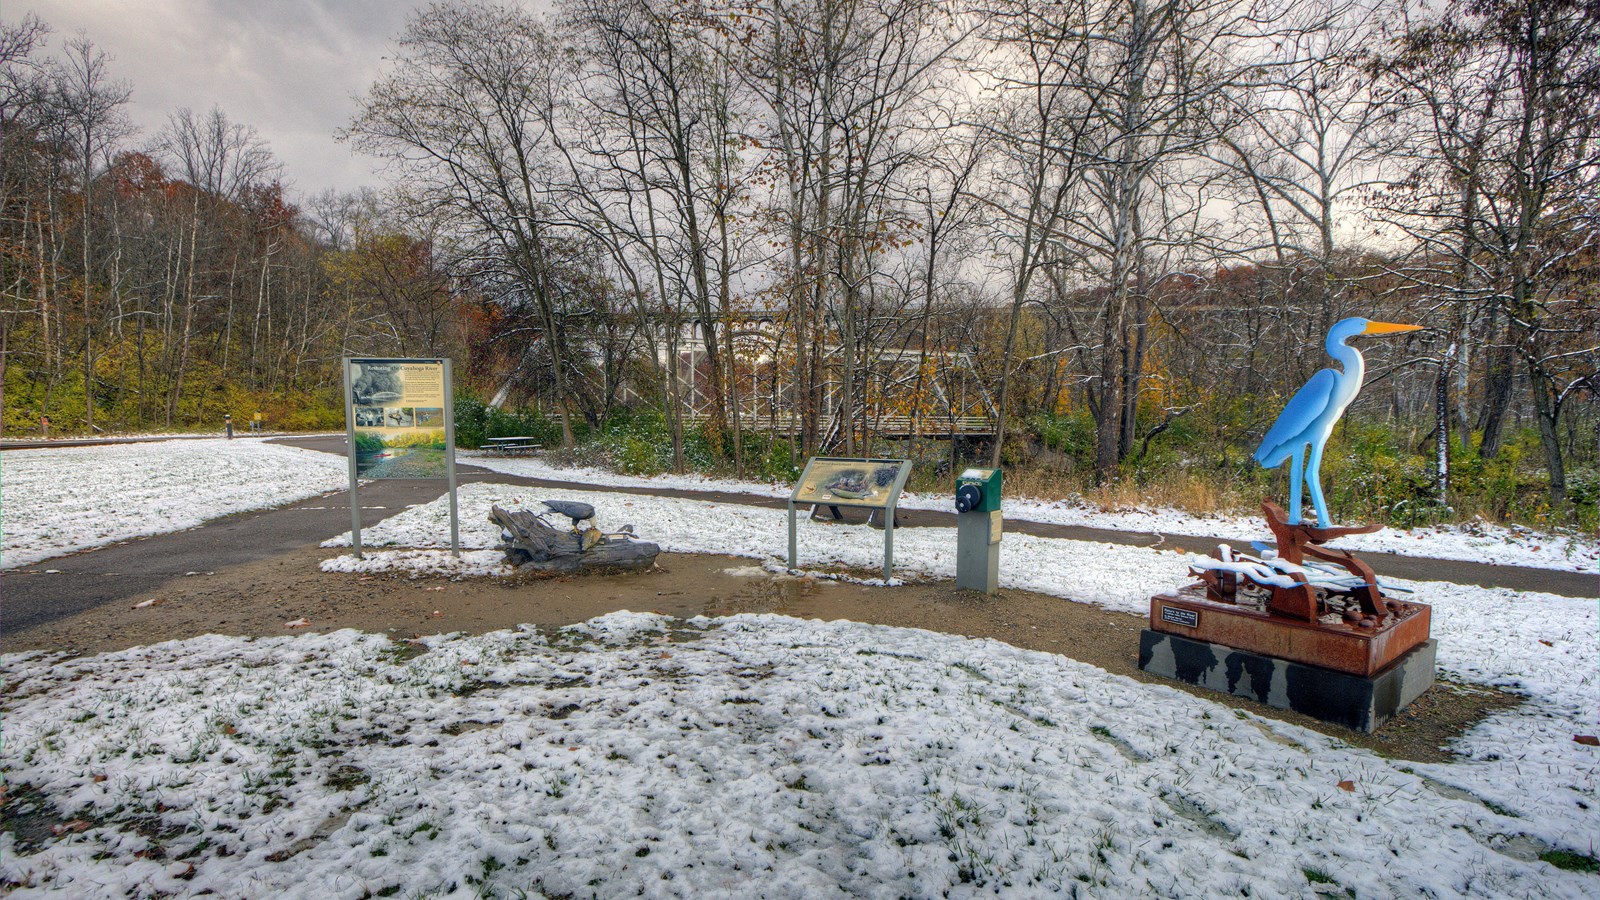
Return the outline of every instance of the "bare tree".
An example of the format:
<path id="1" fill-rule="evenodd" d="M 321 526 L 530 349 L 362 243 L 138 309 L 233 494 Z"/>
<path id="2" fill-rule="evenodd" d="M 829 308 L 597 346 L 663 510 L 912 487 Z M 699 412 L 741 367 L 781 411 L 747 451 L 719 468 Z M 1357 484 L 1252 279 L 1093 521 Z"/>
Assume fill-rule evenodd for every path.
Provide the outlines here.
<path id="1" fill-rule="evenodd" d="M 157 148 L 170 163 L 171 171 L 199 189 L 222 198 L 240 200 L 246 189 L 279 180 L 283 169 L 265 141 L 252 126 L 232 121 L 220 108 L 214 108 L 202 116 L 187 108 L 180 108 L 169 116 L 168 122 L 156 138 Z"/>
<path id="2" fill-rule="evenodd" d="M 1265 76 L 1224 95 L 1236 122 L 1219 134 L 1218 159 L 1244 177 L 1266 223 L 1268 244 L 1277 265 L 1289 271 L 1290 258 L 1311 260 L 1316 267 L 1318 310 L 1306 323 L 1308 335 L 1322 336 L 1341 313 L 1339 299 L 1343 286 L 1333 272 L 1339 225 L 1356 210 L 1360 197 L 1385 183 L 1379 166 L 1395 149 L 1396 86 L 1379 78 L 1366 64 L 1373 46 L 1383 39 L 1377 11 L 1365 5 L 1338 0 L 1296 5 L 1293 27 L 1283 29 L 1281 57 Z"/>
<path id="3" fill-rule="evenodd" d="M 477 266 L 502 266 L 511 277 L 507 302 L 530 301 L 537 311 L 562 424 L 564 446 L 573 446 L 570 381 L 565 366 L 570 357 L 558 308 L 561 298 L 550 257 L 556 216 L 550 201 L 550 188 L 559 171 L 551 136 L 578 64 L 571 50 L 543 21 L 513 7 L 474 3 L 429 6 L 411 18 L 389 73 L 372 86 L 355 121 L 341 134 L 361 149 L 388 160 L 407 177 L 409 190 L 418 209 L 448 217 L 456 226 L 478 237 Z"/>
<path id="4" fill-rule="evenodd" d="M 85 398 L 85 424 L 94 429 L 96 340 L 102 312 L 95 299 L 97 250 L 92 224 L 97 169 L 108 163 L 114 147 L 135 131 L 124 109 L 131 96 L 131 88 L 126 82 L 112 78 L 109 71 L 110 58 L 81 33 L 66 42 L 64 56 L 51 67 L 49 99 L 52 125 L 59 130 L 62 145 L 69 147 L 75 158 L 77 185 L 81 195 L 80 254 L 82 280 L 82 357 Z"/>
<path id="5" fill-rule="evenodd" d="M 1418 160 L 1403 188 L 1375 204 L 1383 219 L 1410 237 L 1418 247 L 1414 263 L 1403 271 L 1417 289 L 1454 303 L 1458 312 L 1452 334 L 1462 349 L 1470 345 L 1468 323 L 1476 319 L 1476 342 L 1487 345 L 1479 454 L 1490 458 L 1498 452 L 1513 388 L 1513 361 L 1520 361 L 1530 387 L 1553 500 L 1565 498 L 1565 469 L 1558 431 L 1565 400 L 1593 377 L 1592 355 L 1572 327 L 1585 319 L 1579 260 L 1591 258 L 1596 246 L 1593 205 L 1600 163 L 1595 140 L 1600 106 L 1600 24 L 1590 5 L 1568 0 L 1507 0 L 1503 2 L 1451 4 L 1437 17 L 1412 24 L 1384 73 L 1411 93 L 1423 128 L 1416 146 Z"/>
<path id="6" fill-rule="evenodd" d="M 1105 288 L 1097 321 L 1097 370 L 1090 375 L 1089 403 L 1097 424 L 1096 471 L 1106 478 L 1129 450 L 1135 432 L 1143 358 L 1148 345 L 1149 287 L 1162 281 L 1162 273 L 1151 270 L 1153 248 L 1179 245 L 1193 239 L 1170 228 L 1195 221 L 1203 200 L 1193 185 L 1194 165 L 1217 140 L 1227 94 L 1275 67 L 1272 58 L 1261 58 L 1269 10 L 1210 0 L 1120 0 L 1111 3 L 1017 4 L 1001 8 L 996 20 L 1006 24 L 999 41 L 1021 58 L 1045 61 L 1018 67 L 1039 82 L 1032 92 L 1056 107 L 1032 114 L 1056 130 L 1009 143 L 1029 150 L 1029 172 L 1046 173 L 1037 160 L 1053 154 L 1063 175 L 1049 200 L 1026 184 L 1009 206 L 1028 212 L 1020 218 L 1023 251 L 1013 281 L 1011 343 L 1032 275 L 1042 265 L 1068 266 Z"/>

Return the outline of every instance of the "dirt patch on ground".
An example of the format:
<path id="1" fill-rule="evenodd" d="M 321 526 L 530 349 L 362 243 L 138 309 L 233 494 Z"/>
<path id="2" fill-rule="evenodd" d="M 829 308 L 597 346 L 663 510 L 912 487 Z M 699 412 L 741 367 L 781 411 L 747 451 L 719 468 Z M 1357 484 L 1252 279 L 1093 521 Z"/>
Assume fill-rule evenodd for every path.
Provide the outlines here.
<path id="1" fill-rule="evenodd" d="M 561 627 L 621 609 L 680 616 L 770 613 L 826 620 L 848 620 L 996 639 L 1023 648 L 1061 654 L 1118 674 L 1165 685 L 1263 715 L 1299 724 L 1391 757 L 1427 762 L 1451 758 L 1443 746 L 1493 711 L 1515 705 L 1520 698 L 1489 688 L 1441 683 L 1377 734 L 1365 735 L 1250 701 L 1148 676 L 1136 669 L 1140 618 L 1033 592 L 1007 590 L 989 598 L 942 581 L 887 588 L 766 573 L 750 559 L 706 555 L 662 554 L 654 571 L 632 574 L 463 580 L 322 573 L 317 566 L 336 551 L 312 548 L 256 562 L 170 581 L 158 590 L 51 623 L 5 635 L 6 651 L 42 649 L 95 653 L 208 634 L 269 636 L 353 628 L 402 638 L 452 632 L 480 633 L 525 624 Z M 286 622 L 309 620 L 307 628 L 289 629 Z"/>

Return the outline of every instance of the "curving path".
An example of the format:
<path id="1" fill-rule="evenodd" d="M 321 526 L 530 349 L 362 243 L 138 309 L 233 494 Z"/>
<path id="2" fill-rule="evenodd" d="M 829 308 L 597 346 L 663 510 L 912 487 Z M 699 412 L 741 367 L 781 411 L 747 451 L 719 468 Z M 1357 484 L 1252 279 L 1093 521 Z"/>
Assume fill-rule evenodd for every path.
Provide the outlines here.
<path id="1" fill-rule="evenodd" d="M 223 517 L 187 531 L 152 536 L 56 558 L 4 573 L 0 594 L 0 650 L 6 635 L 147 592 L 187 575 L 253 562 L 310 547 L 349 528 L 349 491 L 336 491 L 284 506 Z M 1589 574 L 1369 553 L 1362 556 L 1380 575 L 1498 587 L 1576 597 L 1600 597 L 1600 580 Z M 511 476 L 460 463 L 457 480 L 593 490 L 783 508 L 784 500 L 738 493 L 613 486 Z M 395 479 L 368 483 L 360 492 L 364 520 L 369 525 L 405 509 L 438 498 L 445 486 L 439 480 Z M 1041 536 L 1146 547 L 1176 539 L 1145 533 L 1007 520 L 1006 530 Z M 346 447 L 341 434 L 277 439 L 280 443 L 344 456 Z M 900 527 L 954 527 L 955 513 L 902 510 Z M 1199 548 L 1222 542 L 1220 538 L 1182 537 L 1182 545 Z"/>

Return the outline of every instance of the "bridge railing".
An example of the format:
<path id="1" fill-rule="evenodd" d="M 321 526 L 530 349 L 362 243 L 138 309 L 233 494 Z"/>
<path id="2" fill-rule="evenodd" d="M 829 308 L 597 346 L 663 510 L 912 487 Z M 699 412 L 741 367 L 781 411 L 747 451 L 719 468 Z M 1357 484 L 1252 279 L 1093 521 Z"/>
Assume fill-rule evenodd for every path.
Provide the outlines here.
<path id="1" fill-rule="evenodd" d="M 873 433 L 885 437 L 911 437 L 948 438 L 953 434 L 957 436 L 988 436 L 994 433 L 994 423 L 986 416 L 959 416 L 955 417 L 931 416 L 914 417 L 904 415 L 875 417 L 868 420 Z M 797 432 L 800 426 L 799 416 L 790 412 L 773 415 L 759 415 L 747 411 L 742 414 L 740 423 L 742 427 L 752 431 L 782 435 Z M 711 418 L 708 414 L 696 413 L 685 418 L 698 424 L 707 421 Z"/>

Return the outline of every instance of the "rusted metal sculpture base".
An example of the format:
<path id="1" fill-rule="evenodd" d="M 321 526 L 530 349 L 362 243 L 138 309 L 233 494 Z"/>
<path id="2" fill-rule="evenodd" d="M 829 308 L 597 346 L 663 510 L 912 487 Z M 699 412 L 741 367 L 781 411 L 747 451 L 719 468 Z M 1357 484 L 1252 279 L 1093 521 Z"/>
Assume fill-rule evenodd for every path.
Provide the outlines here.
<path id="1" fill-rule="evenodd" d="M 1227 547 L 1218 548 L 1216 565 L 1198 565 L 1190 569 L 1201 581 L 1175 592 L 1151 598 L 1151 630 L 1363 677 L 1371 677 L 1430 638 L 1431 608 L 1425 605 L 1385 597 L 1371 568 L 1348 551 L 1325 549 L 1319 545 L 1339 537 L 1375 532 L 1382 526 L 1320 527 L 1288 522 L 1285 510 L 1269 501 L 1261 506 L 1277 544 L 1277 557 L 1235 557 Z"/>
<path id="2" fill-rule="evenodd" d="M 1274 614 L 1270 609 L 1209 600 L 1206 584 L 1195 584 L 1170 594 L 1155 595 L 1151 602 L 1151 630 L 1365 677 L 1372 676 L 1430 638 L 1431 608 L 1424 604 L 1388 600 L 1386 609 L 1391 610 L 1381 623 L 1371 627 L 1349 624 L 1337 615 L 1322 617 L 1333 621 L 1308 622 Z"/>

